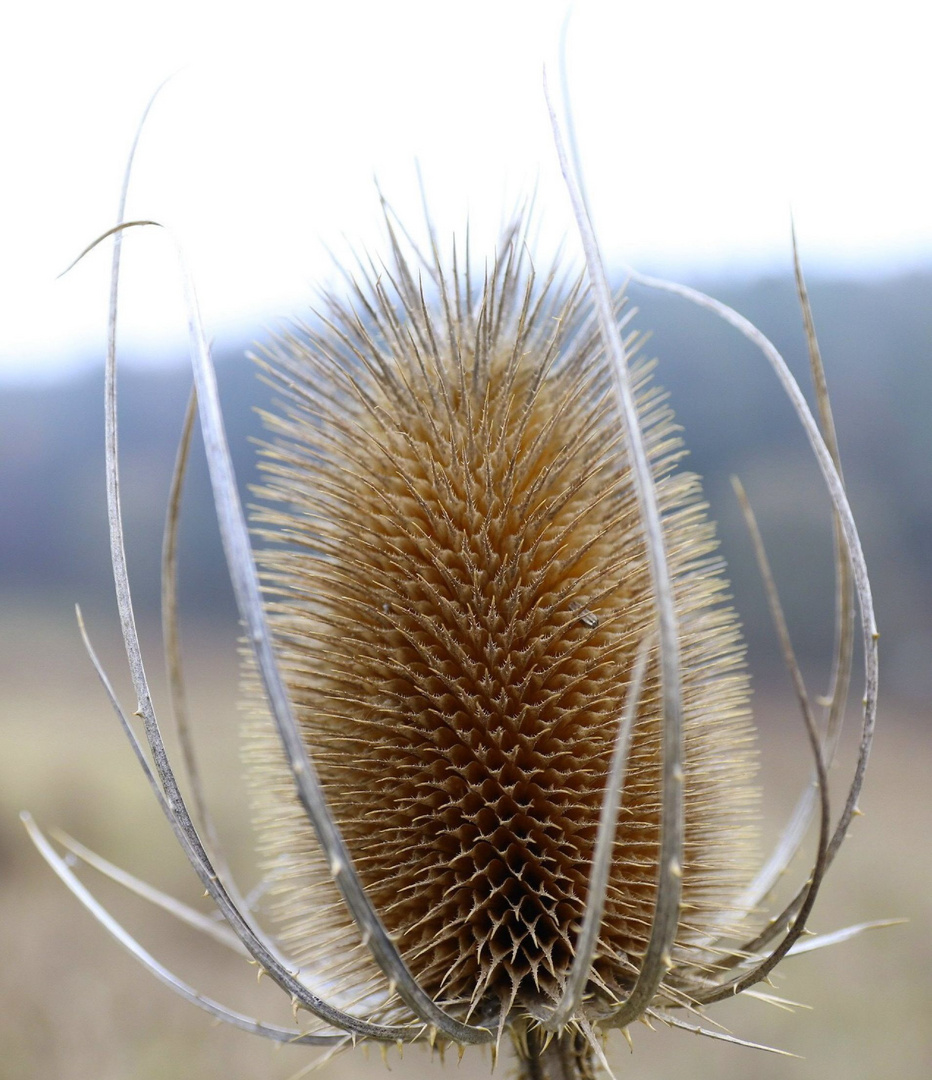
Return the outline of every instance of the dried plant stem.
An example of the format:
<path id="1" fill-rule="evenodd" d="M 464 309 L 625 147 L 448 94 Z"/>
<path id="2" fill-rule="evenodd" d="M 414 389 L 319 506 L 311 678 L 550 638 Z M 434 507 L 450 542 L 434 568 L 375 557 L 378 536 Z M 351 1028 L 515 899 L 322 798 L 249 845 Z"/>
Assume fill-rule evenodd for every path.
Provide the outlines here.
<path id="1" fill-rule="evenodd" d="M 542 1032 L 532 1033 L 528 1039 L 529 1056 L 521 1062 L 522 1071 L 519 1080 L 594 1080 L 597 1074 L 593 1047 L 581 1032 L 569 1030 L 550 1038 Z"/>

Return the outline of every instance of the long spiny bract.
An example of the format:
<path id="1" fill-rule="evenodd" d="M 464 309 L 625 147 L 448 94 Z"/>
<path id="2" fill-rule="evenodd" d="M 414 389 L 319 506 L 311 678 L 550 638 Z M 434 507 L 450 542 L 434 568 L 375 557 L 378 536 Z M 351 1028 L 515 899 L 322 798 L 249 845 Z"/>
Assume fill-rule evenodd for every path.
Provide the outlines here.
<path id="1" fill-rule="evenodd" d="M 265 449 L 260 532 L 271 545 L 262 554 L 273 632 L 302 733 L 364 885 L 422 987 L 446 1006 L 482 1020 L 541 1021 L 561 998 L 573 959 L 613 744 L 636 653 L 657 622 L 644 542 L 609 365 L 581 290 L 559 288 L 553 271 L 539 284 L 527 262 L 521 222 L 507 231 L 479 295 L 438 257 L 418 266 L 392 232 L 393 263 L 354 283 L 352 300 L 329 298 L 318 324 L 283 335 L 266 359 L 267 372 L 286 397 L 282 412 L 265 417 L 274 441 Z M 635 361 L 631 376 L 661 507 L 681 635 L 685 727 L 686 811 L 681 919 L 666 1002 L 675 1003 L 677 966 L 690 964 L 690 947 L 724 931 L 715 918 L 747 884 L 754 848 L 754 755 L 739 638 L 696 477 L 677 468 L 683 449 L 664 396 L 651 381 L 651 364 Z M 261 718 L 251 725 L 248 752 L 262 843 L 287 951 L 342 1000 L 374 999 L 385 1019 L 403 1016 L 341 905 L 300 807 L 274 731 Z M 661 737 L 657 658 L 653 656 L 634 727 L 600 937 L 582 1015 L 605 1018 L 632 987 L 653 923 L 660 834 Z"/>

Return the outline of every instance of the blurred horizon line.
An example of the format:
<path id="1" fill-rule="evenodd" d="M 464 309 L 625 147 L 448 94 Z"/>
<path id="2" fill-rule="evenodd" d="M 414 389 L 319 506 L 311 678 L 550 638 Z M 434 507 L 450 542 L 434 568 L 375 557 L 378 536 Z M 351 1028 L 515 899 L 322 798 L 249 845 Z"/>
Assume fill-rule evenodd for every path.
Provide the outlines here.
<path id="1" fill-rule="evenodd" d="M 18 351 L 14 347 L 0 348 L 0 388 L 38 387 L 78 379 L 102 366 L 105 354 L 106 308 L 102 302 L 99 334 L 83 335 L 65 346 L 28 346 Z M 722 262 L 684 260 L 639 261 L 637 269 L 644 273 L 683 282 L 713 293 L 720 290 L 741 289 L 784 279 L 792 282 L 792 264 L 782 256 L 772 253 L 763 258 L 723 257 Z M 932 275 L 932 248 L 908 254 L 900 250 L 858 261 L 847 256 L 802 258 L 808 285 L 818 288 L 827 284 L 861 284 L 867 286 Z M 219 351 L 243 349 L 291 319 L 307 313 L 312 297 L 310 288 L 306 297 L 283 298 L 281 303 L 220 320 L 206 329 L 213 346 Z M 138 371 L 161 371 L 179 367 L 187 361 L 187 337 L 183 327 L 168 329 L 156 338 L 146 331 L 120 326 L 120 362 Z M 618 288 L 625 278 L 624 265 L 615 260 L 610 272 Z"/>

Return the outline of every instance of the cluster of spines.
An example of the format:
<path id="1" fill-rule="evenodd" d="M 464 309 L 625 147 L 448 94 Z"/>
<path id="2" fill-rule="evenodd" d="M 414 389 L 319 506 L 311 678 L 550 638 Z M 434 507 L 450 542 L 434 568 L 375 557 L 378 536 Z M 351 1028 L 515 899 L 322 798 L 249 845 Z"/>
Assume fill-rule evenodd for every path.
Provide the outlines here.
<path id="1" fill-rule="evenodd" d="M 634 654 L 655 618 L 642 537 L 606 360 L 577 290 L 534 280 L 515 228 L 477 296 L 465 275 L 425 261 L 426 288 L 395 244 L 395 265 L 354 286 L 353 301 L 331 300 L 318 329 L 301 328 L 279 340 L 267 367 L 288 401 L 282 414 L 270 417 L 260 529 L 275 544 L 262 556 L 279 652 L 303 732 L 361 876 L 415 975 L 433 997 L 472 1012 L 494 1008 L 535 1014 L 560 998 L 582 915 L 604 783 Z M 675 470 L 682 449 L 663 395 L 650 381 L 650 364 L 636 362 L 633 379 L 663 510 L 682 632 L 687 788 L 681 957 L 710 931 L 710 920 L 741 887 L 752 849 L 753 763 L 740 645 L 695 476 Z M 248 752 L 265 846 L 288 948 L 346 1000 L 388 999 L 328 878 L 271 730 L 258 722 Z M 635 728 L 601 939 L 591 984 L 604 1006 L 626 990 L 650 934 L 659 839 L 661 757 L 657 673 L 652 669 Z"/>

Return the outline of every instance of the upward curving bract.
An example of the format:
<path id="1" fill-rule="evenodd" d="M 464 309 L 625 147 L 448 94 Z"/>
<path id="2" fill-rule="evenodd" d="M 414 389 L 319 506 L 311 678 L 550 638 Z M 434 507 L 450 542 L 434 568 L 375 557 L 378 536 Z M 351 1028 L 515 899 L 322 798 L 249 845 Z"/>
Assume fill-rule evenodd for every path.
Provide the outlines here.
<path id="1" fill-rule="evenodd" d="M 636 982 L 654 921 L 661 836 L 663 743 L 655 599 L 612 370 L 587 300 L 554 269 L 540 280 L 526 255 L 524 218 L 505 231 L 497 257 L 478 284 L 458 258 L 407 256 L 389 218 L 393 262 L 359 274 L 349 300 L 330 297 L 319 320 L 281 337 L 264 362 L 283 399 L 281 411 L 265 417 L 271 436 L 257 521 L 271 630 L 300 731 L 365 889 L 421 987 L 456 1016 L 511 1030 L 522 1050 L 564 996 L 586 904 L 604 791 L 637 654 L 650 646 L 646 681 L 636 705 L 601 930 L 584 997 L 563 1040 L 592 1023 L 607 1025 Z M 741 644 L 697 477 L 679 468 L 683 444 L 646 361 L 636 360 L 630 373 L 661 512 L 679 632 L 684 726 L 684 830 L 679 928 L 655 1007 L 684 1003 L 684 980 L 710 972 L 709 944 L 735 928 L 721 924 L 752 876 L 756 850 L 756 764 Z M 267 877 L 274 888 L 282 944 L 314 983 L 381 1020 L 395 1022 L 407 1015 L 361 941 L 295 793 L 291 771 L 256 685 L 246 750 Z"/>

